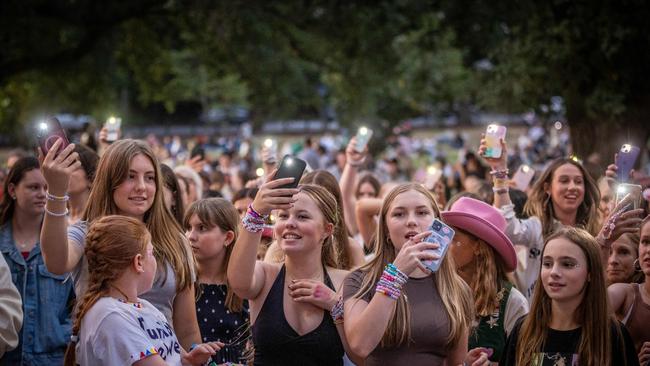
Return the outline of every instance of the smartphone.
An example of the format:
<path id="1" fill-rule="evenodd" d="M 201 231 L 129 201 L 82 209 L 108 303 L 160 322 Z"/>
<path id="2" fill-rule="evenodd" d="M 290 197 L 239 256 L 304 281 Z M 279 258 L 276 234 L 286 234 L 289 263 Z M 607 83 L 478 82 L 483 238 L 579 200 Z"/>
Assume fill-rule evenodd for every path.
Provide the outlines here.
<path id="1" fill-rule="evenodd" d="M 427 172 L 424 186 L 429 190 L 433 190 L 434 189 L 436 184 L 440 179 L 442 175 L 442 170 L 437 167 L 433 165 L 432 165 L 427 168 Z"/>
<path id="2" fill-rule="evenodd" d="M 306 167 L 306 162 L 294 156 L 290 155 L 285 155 L 281 162 L 279 167 L 275 175 L 273 180 L 284 178 L 293 177 L 295 181 L 281 186 L 276 188 L 295 188 L 297 187 Z"/>
<path id="3" fill-rule="evenodd" d="M 47 154 L 50 149 L 55 142 L 59 139 L 63 139 L 63 144 L 59 147 L 59 151 L 57 153 L 69 145 L 69 141 L 66 136 L 65 132 L 60 123 L 58 119 L 54 117 L 50 117 L 45 120 L 39 123 L 38 128 L 37 134 L 38 142 L 44 154 Z"/>
<path id="4" fill-rule="evenodd" d="M 121 126 L 121 118 L 111 117 L 109 119 L 108 117 L 106 124 L 103 126 L 105 127 L 107 131 L 106 140 L 108 142 L 114 142 L 118 139 Z"/>
<path id="5" fill-rule="evenodd" d="M 372 130 L 364 126 L 363 126 L 359 128 L 357 133 L 355 137 L 356 137 L 356 143 L 354 148 L 356 152 L 362 153 L 365 149 L 369 141 L 373 134 Z"/>
<path id="6" fill-rule="evenodd" d="M 505 140 L 507 127 L 494 124 L 491 124 L 487 126 L 485 137 L 487 146 L 484 157 L 489 158 L 500 158 L 502 153 L 501 140 Z"/>
<path id="7" fill-rule="evenodd" d="M 268 138 L 263 141 L 264 146 L 267 150 L 266 154 L 263 158 L 266 160 L 264 162 L 272 164 L 276 162 L 277 158 L 277 144 L 274 139 Z"/>
<path id="8" fill-rule="evenodd" d="M 441 258 L 431 261 L 424 261 L 423 263 L 430 271 L 435 272 L 438 270 L 443 259 L 455 234 L 454 230 L 443 222 L 436 218 L 429 229 L 433 233 L 423 241 L 439 244 L 439 248 L 432 251 Z"/>
<path id="9" fill-rule="evenodd" d="M 206 152 L 205 153 L 205 148 L 200 145 L 201 144 L 198 144 L 194 146 L 190 154 L 190 158 L 194 158 L 199 155 L 201 160 L 205 160 Z"/>
<path id="10" fill-rule="evenodd" d="M 630 203 L 623 209 L 624 212 L 643 207 L 642 206 L 642 187 L 639 185 L 623 183 L 617 185 L 616 192 L 616 198 L 615 205 L 617 205 L 624 200 Z"/>
<path id="11" fill-rule="evenodd" d="M 516 188 L 520 190 L 525 192 L 528 188 L 535 174 L 535 170 L 525 164 L 520 166 L 514 175 L 512 179 L 515 184 Z"/>
<path id="12" fill-rule="evenodd" d="M 630 171 L 632 170 L 640 152 L 640 150 L 638 147 L 628 144 L 624 144 L 616 156 L 615 163 L 618 168 L 617 174 L 621 182 L 627 182 L 629 178 Z"/>

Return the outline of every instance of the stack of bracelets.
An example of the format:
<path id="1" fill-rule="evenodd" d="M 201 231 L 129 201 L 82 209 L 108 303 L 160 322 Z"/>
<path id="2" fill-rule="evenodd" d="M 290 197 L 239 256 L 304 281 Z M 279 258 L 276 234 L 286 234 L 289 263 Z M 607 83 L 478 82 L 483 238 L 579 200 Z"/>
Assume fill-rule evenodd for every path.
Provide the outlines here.
<path id="1" fill-rule="evenodd" d="M 57 196 L 53 195 L 48 192 L 46 192 L 46 196 L 47 200 L 51 201 L 60 202 L 65 202 L 69 201 L 69 197 L 66 193 L 64 196 Z M 67 206 L 65 210 L 65 211 L 61 213 L 57 213 L 50 211 L 45 206 L 45 211 L 48 215 L 56 217 L 62 217 L 66 216 L 69 212 L 67 208 Z"/>
<path id="2" fill-rule="evenodd" d="M 341 296 L 340 295 L 336 303 L 330 312 L 332 318 L 334 322 L 334 324 L 339 324 L 343 323 L 344 316 L 344 305 L 343 300 Z"/>
<path id="3" fill-rule="evenodd" d="M 376 290 L 377 293 L 381 293 L 395 300 L 400 297 L 402 288 L 409 278 L 402 272 L 393 264 L 387 264 L 377 285 Z"/>
<path id="4" fill-rule="evenodd" d="M 253 209 L 252 204 L 249 204 L 246 214 L 242 220 L 242 224 L 243 228 L 249 232 L 254 233 L 258 233 L 262 232 L 265 226 L 265 221 L 268 217 L 268 215 L 263 215 L 259 213 Z"/>
<path id="5" fill-rule="evenodd" d="M 493 181 L 494 185 L 493 189 L 494 193 L 499 194 L 507 194 L 509 191 L 509 186 L 508 177 L 509 171 L 510 170 L 506 169 L 501 170 L 493 170 L 489 172 L 493 177 Z"/>

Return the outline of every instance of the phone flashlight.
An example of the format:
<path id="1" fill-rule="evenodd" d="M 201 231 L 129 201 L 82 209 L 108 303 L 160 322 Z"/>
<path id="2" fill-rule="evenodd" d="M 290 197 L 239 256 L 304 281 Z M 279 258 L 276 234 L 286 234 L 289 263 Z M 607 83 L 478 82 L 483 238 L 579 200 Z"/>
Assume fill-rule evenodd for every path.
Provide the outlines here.
<path id="1" fill-rule="evenodd" d="M 522 171 L 526 173 L 528 173 L 530 169 L 527 165 L 523 165 L 522 167 Z"/>
<path id="2" fill-rule="evenodd" d="M 617 188 L 617 193 L 622 195 L 623 194 L 627 192 L 627 190 L 625 186 L 621 185 L 620 184 Z"/>
<path id="3" fill-rule="evenodd" d="M 624 144 L 623 146 L 622 144 L 621 152 L 628 153 L 632 150 L 632 145 L 630 144 Z"/>
<path id="4" fill-rule="evenodd" d="M 361 127 L 360 127 L 358 131 L 360 135 L 365 135 L 369 132 L 368 131 L 367 127 L 363 126 Z"/>
<path id="5" fill-rule="evenodd" d="M 271 148 L 273 144 L 273 140 L 269 138 L 264 141 L 264 146 L 268 148 Z"/>
<path id="6" fill-rule="evenodd" d="M 43 131 L 47 131 L 48 130 L 48 126 L 46 122 L 40 122 L 39 125 L 39 129 Z"/>
<path id="7" fill-rule="evenodd" d="M 260 168 L 256 169 L 256 174 L 258 177 L 262 177 L 264 174 L 264 170 L 263 168 Z"/>
<path id="8" fill-rule="evenodd" d="M 433 175 L 437 173 L 438 169 L 434 166 L 430 166 L 429 168 L 428 166 L 427 173 Z"/>
<path id="9" fill-rule="evenodd" d="M 285 161 L 285 162 L 287 166 L 291 166 L 293 163 L 294 162 L 292 158 L 287 158 Z"/>

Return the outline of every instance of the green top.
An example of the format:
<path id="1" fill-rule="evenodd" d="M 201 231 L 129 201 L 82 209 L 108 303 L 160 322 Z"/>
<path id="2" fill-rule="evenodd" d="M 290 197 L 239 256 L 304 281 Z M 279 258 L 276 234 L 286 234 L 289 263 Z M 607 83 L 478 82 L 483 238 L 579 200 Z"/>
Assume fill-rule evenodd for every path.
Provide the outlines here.
<path id="1" fill-rule="evenodd" d="M 511 289 L 513 285 L 508 282 L 503 282 L 502 287 L 497 296 L 499 303 L 499 308 L 492 314 L 480 318 L 478 326 L 474 328 L 472 333 L 469 338 L 469 350 L 479 347 L 489 348 L 493 350 L 492 356 L 488 358 L 493 362 L 498 362 L 504 349 L 507 337 L 504 322 L 506 307 Z"/>

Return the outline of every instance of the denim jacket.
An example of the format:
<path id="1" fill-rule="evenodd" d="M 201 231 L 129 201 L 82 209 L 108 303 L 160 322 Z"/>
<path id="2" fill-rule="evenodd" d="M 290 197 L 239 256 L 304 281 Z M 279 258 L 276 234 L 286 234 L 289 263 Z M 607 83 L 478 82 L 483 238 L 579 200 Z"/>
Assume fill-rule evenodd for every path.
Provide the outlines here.
<path id="1" fill-rule="evenodd" d="M 12 280 L 22 297 L 24 317 L 19 346 L 13 351 L 6 353 L 0 362 L 3 365 L 62 365 L 65 351 L 71 335 L 71 313 L 74 297 L 74 293 L 71 281 L 65 281 L 66 277 L 53 274 L 48 271 L 44 263 L 39 243 L 32 249 L 26 261 L 14 243 L 10 222 L 0 228 L 0 251 L 8 264 L 12 275 Z"/>

